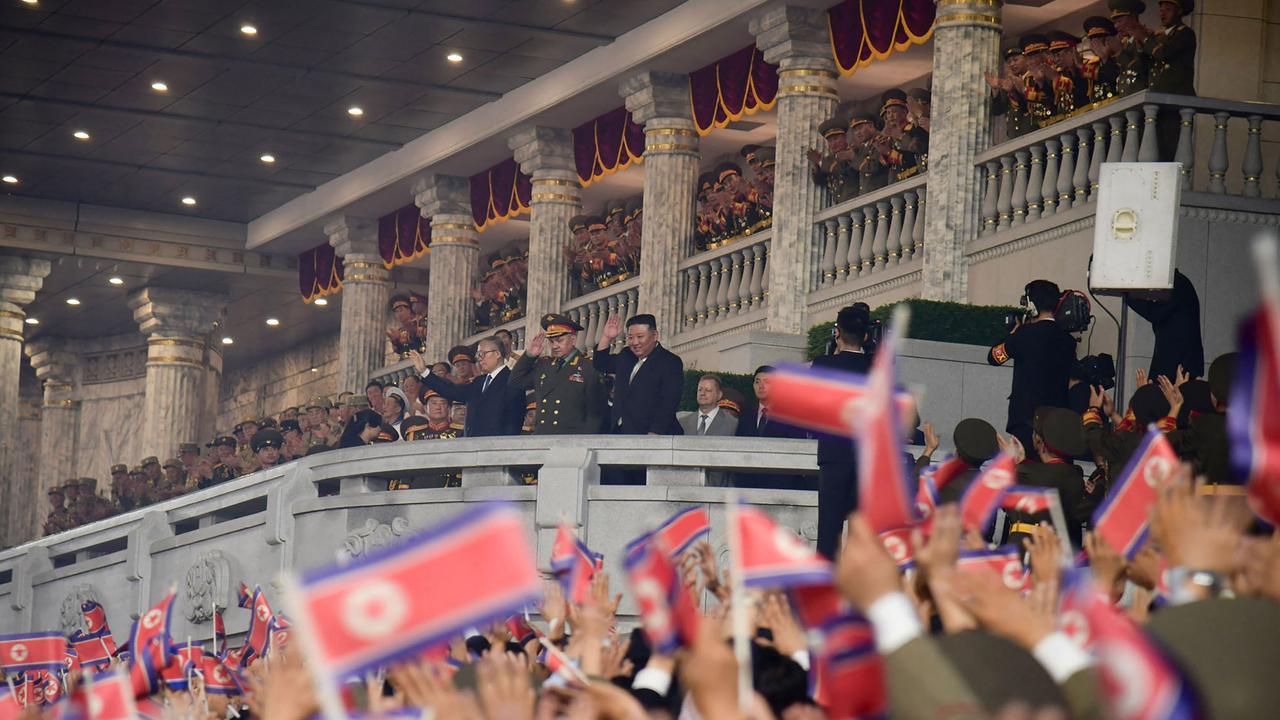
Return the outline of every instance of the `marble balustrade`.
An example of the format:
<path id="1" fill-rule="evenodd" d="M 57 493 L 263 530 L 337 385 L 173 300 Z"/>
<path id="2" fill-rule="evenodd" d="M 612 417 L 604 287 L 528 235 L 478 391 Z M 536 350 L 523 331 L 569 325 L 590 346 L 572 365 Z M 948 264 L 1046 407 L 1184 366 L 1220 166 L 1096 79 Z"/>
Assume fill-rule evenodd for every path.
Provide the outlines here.
<path id="1" fill-rule="evenodd" d="M 617 315 L 624 320 L 640 312 L 639 297 L 640 277 L 633 277 L 628 279 L 580 296 L 565 303 L 561 312 L 584 328 L 578 335 L 578 348 L 585 352 L 596 346 L 601 337 L 605 323 L 611 315 Z M 616 351 L 621 348 L 624 342 L 624 334 L 620 334 L 611 346 L 611 351 Z"/>
<path id="2" fill-rule="evenodd" d="M 741 315 L 766 306 L 769 294 L 769 252 L 773 230 L 765 229 L 728 245 L 687 258 L 679 264 L 679 271 L 682 276 L 682 313 L 681 330 L 686 331 L 726 321 L 731 317 Z"/>
<path id="3" fill-rule="evenodd" d="M 812 251 L 818 259 L 809 280 L 810 292 L 830 288 L 877 274 L 922 255 L 925 239 L 924 211 L 926 196 L 927 173 L 851 199 L 822 211 L 815 216 Z"/>

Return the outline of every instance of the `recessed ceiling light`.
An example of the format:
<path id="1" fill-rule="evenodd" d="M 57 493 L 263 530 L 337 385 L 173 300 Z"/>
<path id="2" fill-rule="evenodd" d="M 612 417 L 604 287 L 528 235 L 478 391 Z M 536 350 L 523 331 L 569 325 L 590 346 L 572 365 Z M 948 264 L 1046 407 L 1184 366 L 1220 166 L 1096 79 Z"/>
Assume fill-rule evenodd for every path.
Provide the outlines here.
<path id="1" fill-rule="evenodd" d="M 234 343 L 233 338 L 228 336 L 221 339 L 221 343 L 224 345 L 230 345 Z"/>
<path id="2" fill-rule="evenodd" d="M 269 326 L 278 326 L 280 323 L 279 319 L 273 317 L 271 318 L 267 318 L 265 322 Z"/>
<path id="3" fill-rule="evenodd" d="M 22 0 L 25 4 L 34 5 L 38 4 L 38 0 Z"/>
<path id="4" fill-rule="evenodd" d="M 363 109 L 357 106 L 349 107 L 347 111 L 349 115 L 356 117 L 362 116 L 364 112 Z"/>
<path id="5" fill-rule="evenodd" d="M 113 276 L 108 279 L 109 284 L 116 286 L 124 285 L 124 279 L 117 276 Z"/>
<path id="6" fill-rule="evenodd" d="M 189 206 L 193 206 L 197 204 L 197 202 L 195 198 L 191 196 L 183 196 L 180 202 L 184 205 Z"/>
<path id="7" fill-rule="evenodd" d="M 77 306 L 81 304 L 81 302 L 78 298 L 70 297 L 65 300 L 66 304 L 73 306 Z"/>
<path id="8" fill-rule="evenodd" d="M 86 140 L 90 139 L 90 134 L 83 130 L 77 130 L 73 132 L 73 137 L 80 140 Z"/>
<path id="9" fill-rule="evenodd" d="M 258 34 L 258 29 L 254 25 L 246 23 L 240 27 L 240 33 L 251 36 Z"/>
<path id="10" fill-rule="evenodd" d="M 464 58 L 460 53 L 456 52 L 452 52 L 446 55 L 446 60 L 452 63 L 458 63 L 462 62 Z"/>
<path id="11" fill-rule="evenodd" d="M 321 306 L 325 306 L 329 303 L 326 298 L 318 298 L 313 301 L 313 305 Z"/>
<path id="12" fill-rule="evenodd" d="M 25 318 L 25 323 L 29 325 L 38 325 L 39 321 L 36 317 L 32 317 Z"/>
<path id="13" fill-rule="evenodd" d="M 4 183 L 11 184 L 16 184 L 20 181 L 16 176 L 12 175 L 4 175 L 0 180 L 3 180 Z"/>
<path id="14" fill-rule="evenodd" d="M 309 371 L 315 373 L 320 371 L 319 370 L 317 367 L 311 367 Z"/>
<path id="15" fill-rule="evenodd" d="M 264 163 L 270 164 L 275 162 L 276 160 L 275 156 L 269 153 L 265 153 L 260 156 L 260 160 Z"/>
<path id="16" fill-rule="evenodd" d="M 168 91 L 168 85 L 164 82 L 160 81 L 156 81 L 151 84 L 151 88 L 155 91 L 163 93 Z"/>

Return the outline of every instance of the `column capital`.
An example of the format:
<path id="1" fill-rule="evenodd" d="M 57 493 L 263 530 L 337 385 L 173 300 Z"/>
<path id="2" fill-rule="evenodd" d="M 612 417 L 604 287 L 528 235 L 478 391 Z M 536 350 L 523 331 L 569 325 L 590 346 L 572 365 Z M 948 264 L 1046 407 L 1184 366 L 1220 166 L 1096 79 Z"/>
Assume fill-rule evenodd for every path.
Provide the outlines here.
<path id="1" fill-rule="evenodd" d="M 787 5 L 767 9 L 754 15 L 749 21 L 749 31 L 756 37 L 756 44 L 767 62 L 781 65 L 782 72 L 803 69 L 828 71 L 834 74 L 835 66 L 832 57 L 826 12 L 821 9 Z"/>
<path id="2" fill-rule="evenodd" d="M 141 332 L 150 336 L 153 342 L 158 338 L 201 338 L 208 333 L 222 320 L 227 300 L 225 294 L 163 287 L 145 287 L 131 294 L 128 303 Z"/>
<path id="3" fill-rule="evenodd" d="M 350 255 L 368 254 L 378 255 L 378 225 L 376 220 L 348 215 L 335 215 L 327 220 L 323 229 L 330 245 L 334 247 L 336 254 L 344 259 Z"/>
<path id="4" fill-rule="evenodd" d="M 677 118 L 692 121 L 692 109 L 687 75 L 660 71 L 643 71 L 628 78 L 621 83 L 619 91 L 633 120 L 638 123 L 645 124 L 656 118 Z"/>
<path id="5" fill-rule="evenodd" d="M 33 301 L 43 284 L 43 280 L 51 272 L 51 263 L 47 259 L 12 255 L 14 256 L 0 256 L 0 302 L 6 302 L 19 306 L 23 306 Z"/>
<path id="6" fill-rule="evenodd" d="M 433 218 L 433 238 L 434 236 L 434 218 L 439 215 L 470 215 L 470 185 L 467 178 L 432 173 L 423 177 L 414 184 L 413 190 L 415 202 L 424 217 Z"/>
<path id="7" fill-rule="evenodd" d="M 520 128 L 508 140 L 508 146 L 513 152 L 515 161 L 520 165 L 521 171 L 529 175 L 536 181 L 545 177 L 559 177 L 565 172 L 576 172 L 575 158 L 571 131 L 567 129 L 531 125 Z"/>
<path id="8" fill-rule="evenodd" d="M 24 350 L 37 377 L 46 384 L 65 385 L 70 386 L 76 382 L 76 373 L 80 360 L 79 354 L 75 352 L 73 342 L 67 338 L 55 337 L 42 337 L 24 343 Z"/>

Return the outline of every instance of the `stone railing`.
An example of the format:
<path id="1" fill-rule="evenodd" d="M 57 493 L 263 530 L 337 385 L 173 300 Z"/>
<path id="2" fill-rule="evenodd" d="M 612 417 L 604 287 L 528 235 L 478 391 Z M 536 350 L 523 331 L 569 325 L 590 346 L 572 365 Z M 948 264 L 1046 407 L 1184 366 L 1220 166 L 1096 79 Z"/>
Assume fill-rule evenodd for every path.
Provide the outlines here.
<path id="1" fill-rule="evenodd" d="M 684 276 L 681 331 L 685 331 L 710 325 L 763 308 L 768 300 L 769 276 L 769 247 L 772 229 L 765 229 L 712 250 L 689 257 L 680 263 L 679 270 Z"/>
<path id="2" fill-rule="evenodd" d="M 708 470 L 796 475 L 815 475 L 815 442 L 810 440 L 621 436 L 526 436 L 389 444 L 327 452 L 0 552 L 0 634 L 49 629 L 71 630 L 79 620 L 80 601 L 92 597 L 103 604 L 118 640 L 129 627 L 131 618 L 175 584 L 180 591 L 170 633 L 177 638 L 209 639 L 212 603 L 225 607 L 228 630 L 240 634 L 248 625 L 248 613 L 236 607 L 234 595 L 237 583 L 261 584 L 274 603 L 280 599 L 276 578 L 292 569 L 304 570 L 355 558 L 457 514 L 471 503 L 500 500 L 512 503 L 524 516 L 545 568 L 555 531 L 562 521 L 576 527 L 589 546 L 604 554 L 617 591 L 623 589 L 623 545 L 682 507 L 707 506 L 712 519 L 712 546 L 720 558 L 725 552 L 723 504 L 731 497 L 727 488 L 705 486 Z M 816 493 L 800 490 L 738 490 L 742 500 L 765 506 L 779 521 L 811 540 L 816 536 Z M 461 487 L 387 492 L 390 479 L 438 479 L 442 473 L 460 473 Z M 602 468 L 647 466 L 646 486 L 600 485 Z M 635 610 L 629 597 L 621 612 L 630 619 Z M 537 485 L 524 485 L 522 476 L 537 475 Z"/>
<path id="3" fill-rule="evenodd" d="M 809 287 L 811 291 L 830 288 L 879 273 L 923 255 L 924 241 L 924 217 L 926 174 L 921 174 L 823 210 L 816 216 L 813 236 L 814 252 L 817 258 Z"/>
<path id="4" fill-rule="evenodd" d="M 1089 204 L 1095 199 L 1101 163 L 1161 161 L 1158 124 L 1176 111 L 1177 143 L 1170 160 L 1182 163 L 1182 191 L 1255 198 L 1276 196 L 1276 183 L 1263 183 L 1262 129 L 1265 123 L 1280 120 L 1280 106 L 1163 94 L 1145 91 L 1093 109 L 988 150 L 975 158 L 983 191 L 981 207 L 982 235 L 991 235 Z M 1197 116 L 1212 116 L 1213 135 L 1208 147 L 1207 174 L 1196 174 L 1197 141 L 1194 134 Z M 1230 182 L 1227 174 L 1232 165 L 1228 149 L 1243 139 L 1242 156 L 1238 162 L 1241 183 Z M 1237 126 L 1241 139 L 1230 130 L 1233 117 L 1243 121 Z"/>
<path id="5" fill-rule="evenodd" d="M 464 344 L 473 346 L 480 340 L 504 329 L 511 333 L 513 344 L 512 352 L 518 352 L 523 350 L 525 346 L 525 320 L 521 318 L 516 318 L 493 328 L 472 335 L 462 340 L 460 344 Z M 398 384 L 406 377 L 414 372 L 412 360 L 405 359 L 396 361 L 374 371 L 371 377 L 380 381 L 384 384 Z"/>
<path id="6" fill-rule="evenodd" d="M 600 339 L 604 324 L 611 315 L 616 314 L 625 319 L 638 312 L 639 284 L 639 276 L 635 276 L 570 300 L 564 304 L 564 314 L 583 327 L 583 332 L 579 333 L 578 346 L 583 351 L 594 348 Z M 624 337 L 620 334 L 613 345 L 614 349 L 620 347 Z"/>

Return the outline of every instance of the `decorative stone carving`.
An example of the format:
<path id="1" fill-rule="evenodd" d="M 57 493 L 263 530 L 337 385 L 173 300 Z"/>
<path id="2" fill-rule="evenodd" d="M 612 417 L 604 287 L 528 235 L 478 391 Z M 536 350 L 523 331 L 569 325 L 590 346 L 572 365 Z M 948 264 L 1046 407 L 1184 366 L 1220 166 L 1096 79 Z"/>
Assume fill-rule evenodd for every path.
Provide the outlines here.
<path id="1" fill-rule="evenodd" d="M 147 347 L 140 347 L 89 354 L 83 357 L 82 384 L 95 384 L 132 379 L 145 376 L 146 369 Z"/>
<path id="2" fill-rule="evenodd" d="M 214 604 L 226 607 L 229 595 L 230 563 L 220 550 L 212 550 L 199 555 L 186 572 L 186 618 L 195 625 L 212 621 L 214 614 Z"/>
<path id="3" fill-rule="evenodd" d="M 408 521 L 402 517 L 395 517 L 390 524 L 380 522 L 371 518 L 366 520 L 364 525 L 347 536 L 338 552 L 339 562 L 350 562 L 371 552 L 400 542 L 410 531 Z"/>
<path id="4" fill-rule="evenodd" d="M 69 636 L 77 631 L 87 631 L 87 625 L 83 617 L 82 605 L 88 601 L 97 599 L 97 593 L 91 584 L 81 584 L 73 587 L 62 603 L 60 614 L 60 627 L 63 633 Z"/>

